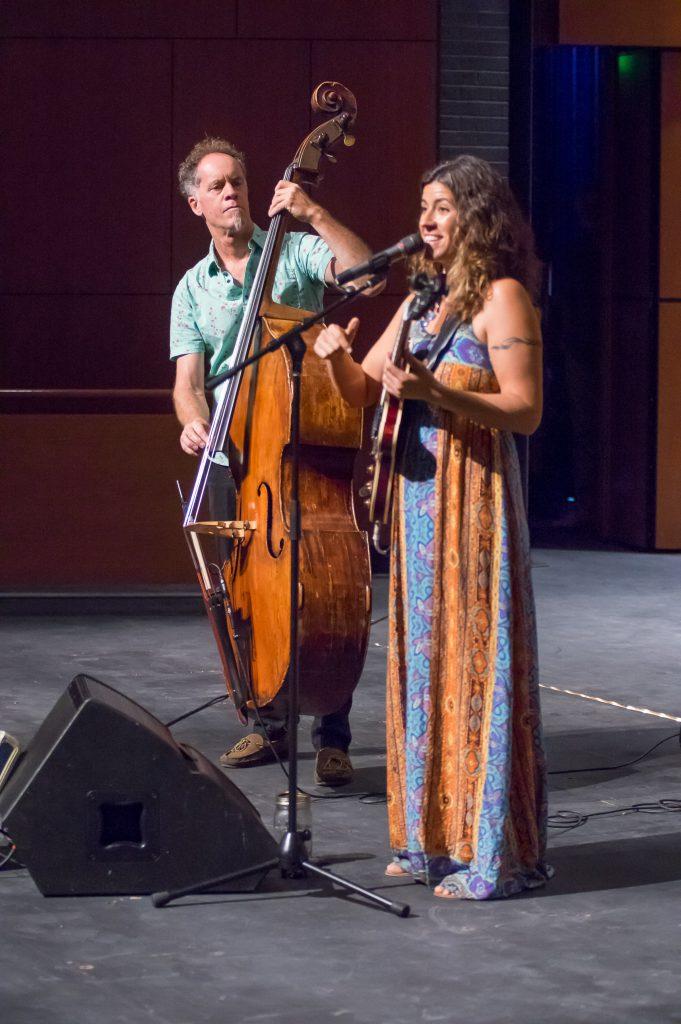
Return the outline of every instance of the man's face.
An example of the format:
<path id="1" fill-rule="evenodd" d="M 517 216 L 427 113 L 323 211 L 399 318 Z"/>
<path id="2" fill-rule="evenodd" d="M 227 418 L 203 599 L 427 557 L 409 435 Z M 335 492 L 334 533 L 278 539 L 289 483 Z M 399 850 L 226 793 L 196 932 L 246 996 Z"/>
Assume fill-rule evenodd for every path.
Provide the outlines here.
<path id="1" fill-rule="evenodd" d="M 202 158 L 197 167 L 196 176 L 197 184 L 194 195 L 189 197 L 189 204 L 196 216 L 203 216 L 208 227 L 227 232 L 231 235 L 237 235 L 250 228 L 251 222 L 248 195 L 248 188 L 243 167 L 240 162 L 227 154 L 219 153 L 211 153 Z"/>

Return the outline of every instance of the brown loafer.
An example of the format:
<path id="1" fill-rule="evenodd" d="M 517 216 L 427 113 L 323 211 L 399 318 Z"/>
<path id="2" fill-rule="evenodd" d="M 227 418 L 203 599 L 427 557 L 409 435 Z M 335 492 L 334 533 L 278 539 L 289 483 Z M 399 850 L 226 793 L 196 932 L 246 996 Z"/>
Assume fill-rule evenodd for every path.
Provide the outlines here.
<path id="1" fill-rule="evenodd" d="M 348 753 L 340 749 L 331 747 L 323 747 L 318 751 L 316 756 L 314 778 L 316 785 L 339 786 L 347 784 L 352 781 L 353 773 L 353 767 Z"/>
<path id="2" fill-rule="evenodd" d="M 230 768 L 243 768 L 267 764 L 275 761 L 277 755 L 281 758 L 287 758 L 287 743 L 285 738 L 278 739 L 269 741 L 259 734 L 253 733 L 242 738 L 229 750 L 220 756 L 219 762 L 222 766 Z"/>

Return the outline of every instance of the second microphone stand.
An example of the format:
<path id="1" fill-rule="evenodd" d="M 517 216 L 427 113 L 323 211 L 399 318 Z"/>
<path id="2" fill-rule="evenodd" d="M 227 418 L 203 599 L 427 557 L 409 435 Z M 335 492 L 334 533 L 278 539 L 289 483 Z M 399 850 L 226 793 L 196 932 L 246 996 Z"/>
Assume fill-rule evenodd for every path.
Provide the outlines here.
<path id="1" fill-rule="evenodd" d="M 290 546 L 290 662 L 288 674 L 288 817 L 287 830 L 280 843 L 277 857 L 179 890 L 154 893 L 151 899 L 156 907 L 162 907 L 181 897 L 226 887 L 230 882 L 255 874 L 264 874 L 279 866 L 283 878 L 294 879 L 311 874 L 337 885 L 348 892 L 356 893 L 403 919 L 410 915 L 409 905 L 387 899 L 323 868 L 309 860 L 305 844 L 311 837 L 310 831 L 299 831 L 297 819 L 298 765 L 297 744 L 299 705 L 298 585 L 299 581 L 299 545 L 301 533 L 301 515 L 299 493 L 299 471 L 301 376 L 306 347 L 303 333 L 333 311 L 349 302 L 362 292 L 377 285 L 385 275 L 385 271 L 351 289 L 325 310 L 309 317 L 237 365 L 209 379 L 206 383 L 207 389 L 212 390 L 225 380 L 234 376 L 253 363 L 285 346 L 288 350 L 292 364 L 291 449 Z"/>

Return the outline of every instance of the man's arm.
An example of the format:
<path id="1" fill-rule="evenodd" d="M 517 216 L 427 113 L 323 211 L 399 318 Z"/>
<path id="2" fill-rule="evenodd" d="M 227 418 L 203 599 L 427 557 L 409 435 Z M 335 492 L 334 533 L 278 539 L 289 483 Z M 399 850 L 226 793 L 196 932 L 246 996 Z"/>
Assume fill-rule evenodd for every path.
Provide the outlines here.
<path id="1" fill-rule="evenodd" d="M 357 235 L 334 218 L 328 211 L 312 200 L 310 196 L 296 183 L 281 181 L 277 184 L 268 213 L 270 217 L 280 211 L 288 211 L 294 218 L 310 225 L 328 246 L 335 258 L 325 270 L 325 283 L 333 284 L 338 273 L 366 260 L 371 254 L 371 250 Z M 367 295 L 375 295 L 383 289 L 384 281 L 363 294 Z"/>
<path id="2" fill-rule="evenodd" d="M 344 270 L 367 260 L 371 255 L 371 251 L 365 243 L 355 234 L 336 220 L 327 210 L 318 206 L 308 222 L 333 252 L 335 259 L 326 267 L 325 280 L 327 284 L 334 284 L 336 276 Z"/>
<path id="3" fill-rule="evenodd" d="M 196 455 L 204 448 L 208 439 L 209 427 L 209 411 L 204 389 L 204 358 L 202 353 L 190 353 L 178 357 L 176 361 L 176 376 L 173 394 L 173 402 L 176 415 L 183 428 L 179 444 L 186 453 Z"/>

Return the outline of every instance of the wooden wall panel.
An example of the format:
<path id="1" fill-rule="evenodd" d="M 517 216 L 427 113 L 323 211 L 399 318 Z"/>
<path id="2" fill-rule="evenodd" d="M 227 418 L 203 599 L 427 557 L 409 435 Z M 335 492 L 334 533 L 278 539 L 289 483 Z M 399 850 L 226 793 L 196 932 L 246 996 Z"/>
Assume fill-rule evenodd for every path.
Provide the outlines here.
<path id="1" fill-rule="evenodd" d="M 654 365 L 655 337 L 651 328 L 650 300 L 641 298 L 628 299 L 622 291 L 614 294 L 611 315 L 612 358 L 604 368 L 604 378 L 608 388 L 607 445 L 603 459 L 608 488 L 603 495 L 603 534 L 608 542 L 649 549 L 653 541 L 655 452 L 656 384 Z"/>
<path id="2" fill-rule="evenodd" d="M 0 44 L 0 81 L 3 165 L 10 169 L 10 196 L 4 210 L 4 256 L 0 275 L 3 291 L 13 293 L 135 293 L 166 292 L 169 286 L 170 248 L 170 200 L 168 174 L 170 151 L 170 43 L 156 40 L 15 40 Z"/>
<path id="3" fill-rule="evenodd" d="M 5 165 L 13 168 L 5 217 L 6 259 L 0 282 L 0 316 L 5 327 L 0 427 L 13 441 L 5 476 L 14 507 L 3 523 L 4 588 L 140 586 L 191 580 L 173 480 L 180 474 L 188 485 L 197 465 L 178 450 L 179 429 L 171 415 L 162 415 L 174 370 L 167 357 L 168 317 L 174 284 L 207 250 L 209 235 L 176 192 L 176 167 L 194 143 L 208 133 L 224 134 L 247 153 L 253 214 L 264 228 L 272 189 L 313 120 L 309 107 L 312 86 L 324 78 L 339 78 L 357 93 L 360 114 L 357 146 L 327 168 L 319 199 L 378 249 L 415 229 L 418 175 L 435 160 L 437 32 L 437 2 L 334 0 L 322 6 L 314 0 L 196 0 L 190 6 L 177 0 L 93 0 L 83 4 L 35 0 L 15 5 L 0 31 L 0 115 L 7 126 L 2 142 Z M 386 324 L 404 292 L 404 275 L 396 271 L 388 292 L 372 300 L 359 300 L 341 321 L 356 312 L 363 324 L 356 352 L 361 356 Z"/>
<path id="4" fill-rule="evenodd" d="M 663 53 L 661 62 L 660 173 L 660 286 L 658 376 L 656 547 L 664 549 L 681 549 L 681 403 L 678 398 L 681 393 L 681 205 L 679 201 L 679 183 L 681 179 L 681 52 Z"/>
<path id="5" fill-rule="evenodd" d="M 681 299 L 681 204 L 680 200 L 681 166 L 681 52 L 669 52 L 662 55 L 661 70 L 661 87 L 660 200 L 660 297 Z"/>
<path id="6" fill-rule="evenodd" d="M 437 36 L 437 3 L 433 0 L 421 0 L 416 4 L 411 0 L 372 0 L 371 4 L 362 0 L 336 0 L 324 3 L 314 0 L 248 0 L 239 4 L 238 35 L 255 38 L 284 39 L 376 40 L 435 40 Z"/>
<path id="7" fill-rule="evenodd" d="M 681 46 L 681 4 L 675 0 L 575 0 L 560 0 L 560 43 L 576 45 L 594 45 L 668 47 Z"/>
<path id="8" fill-rule="evenodd" d="M 679 399 L 681 392 L 681 302 L 671 303 L 661 303 L 659 313 L 658 400 L 657 489 L 656 548 L 681 550 L 681 403 Z"/>
<path id="9" fill-rule="evenodd" d="M 207 38 L 229 37 L 236 34 L 237 0 L 192 0 L 191 4 L 174 0 L 66 0 L 29 0 L 14 0 L 10 17 L 5 8 L 5 17 L 0 28 L 0 37 L 7 36 L 69 38 L 102 38 L 121 37 L 170 38 L 180 36 Z"/>
<path id="10" fill-rule="evenodd" d="M 150 387 L 171 386 L 173 373 L 168 357 L 169 297 L 167 293 L 156 295 L 27 295 L 0 296 L 0 321 L 3 325 L 4 344 L 0 355 L 3 387 L 44 388 Z"/>
<path id="11" fill-rule="evenodd" d="M 250 41 L 208 41 L 180 40 L 175 45 L 173 96 L 173 172 L 198 140 L 209 134 L 223 135 L 244 152 L 247 160 L 251 209 L 255 220 L 265 229 L 268 223 L 267 212 L 275 185 L 310 126 L 309 45 L 301 42 L 285 42 L 274 47 L 270 42 Z M 193 215 L 174 187 L 173 286 L 186 270 L 206 253 L 210 239 L 203 221 Z"/>
<path id="12" fill-rule="evenodd" d="M 195 460 L 180 451 L 178 427 L 172 415 L 0 416 L 0 432 L 13 440 L 4 451 L 4 470 L 12 484 L 11 501 L 5 501 L 3 512 L 3 550 L 12 556 L 3 558 L 0 587 L 28 590 L 53 589 L 63 587 L 117 587 L 192 582 L 194 577 L 181 526 L 181 515 L 175 480 L 180 477 L 186 489 L 195 470 Z"/>

